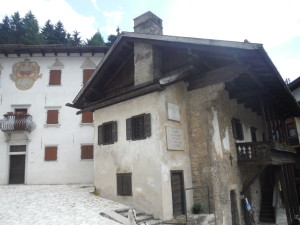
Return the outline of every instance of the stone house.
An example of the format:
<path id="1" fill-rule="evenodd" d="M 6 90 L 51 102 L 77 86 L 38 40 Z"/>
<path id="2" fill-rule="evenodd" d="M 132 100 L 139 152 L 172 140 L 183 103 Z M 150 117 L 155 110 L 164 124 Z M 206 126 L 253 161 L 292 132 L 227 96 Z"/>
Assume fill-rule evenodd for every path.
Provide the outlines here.
<path id="1" fill-rule="evenodd" d="M 102 196 L 122 202 L 152 214 L 160 219 L 168 219 L 191 211 L 194 202 L 200 202 L 203 212 L 214 212 L 216 224 L 251 224 L 251 219 L 263 222 L 275 222 L 277 208 L 284 202 L 289 222 L 299 210 L 294 183 L 293 170 L 295 149 L 284 144 L 287 137 L 285 133 L 285 119 L 292 116 L 300 115 L 300 108 L 265 51 L 260 44 L 172 36 L 162 35 L 162 20 L 149 11 L 134 19 L 134 32 L 122 32 L 114 44 L 97 67 L 91 78 L 69 106 L 80 109 L 79 113 L 94 112 L 95 126 L 94 152 L 95 158 L 94 177 L 96 186 Z M 204 191 L 207 186 L 210 194 Z M 251 203 L 252 210 L 246 203 Z"/>
<path id="2" fill-rule="evenodd" d="M 93 113 L 87 113 L 77 116 L 74 109 L 64 106 L 80 90 L 103 57 L 108 48 L 104 47 L 74 47 L 59 45 L 35 46 L 9 45 L 0 45 L 0 52 L 0 170 L 0 184 L 14 184 L 18 183 L 33 184 L 57 184 L 80 183 L 93 183 Z"/>

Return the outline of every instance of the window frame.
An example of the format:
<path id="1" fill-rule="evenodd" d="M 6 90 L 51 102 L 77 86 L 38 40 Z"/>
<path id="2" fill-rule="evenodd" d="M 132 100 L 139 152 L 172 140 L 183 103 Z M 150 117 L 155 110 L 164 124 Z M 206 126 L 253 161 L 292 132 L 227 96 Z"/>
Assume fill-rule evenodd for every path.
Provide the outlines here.
<path id="1" fill-rule="evenodd" d="M 117 121 L 108 121 L 110 122 L 106 122 L 98 126 L 98 145 L 107 145 L 114 144 L 118 139 L 118 130 Z M 108 132 L 107 129 L 110 128 L 111 125 L 111 129 L 110 134 L 111 139 L 109 140 L 106 139 L 107 136 L 106 132 Z"/>
<path id="2" fill-rule="evenodd" d="M 116 183 L 117 191 L 117 195 L 120 196 L 133 196 L 132 189 L 132 173 L 116 173 L 116 178 L 117 182 Z M 127 185 L 129 186 L 126 186 Z"/>
<path id="3" fill-rule="evenodd" d="M 50 69 L 49 74 L 49 79 L 48 86 L 61 86 L 62 82 L 61 83 L 62 74 L 62 70 L 58 69 Z"/>
<path id="4" fill-rule="evenodd" d="M 94 158 L 94 145 L 92 144 L 81 144 L 81 160 L 93 160 Z M 91 158 L 87 158 L 88 155 L 89 157 L 89 154 L 83 151 L 89 151 L 89 149 L 92 153 L 91 156 L 92 156 Z"/>
<path id="5" fill-rule="evenodd" d="M 143 113 L 145 114 L 141 114 L 133 116 L 130 118 L 126 119 L 126 139 L 129 140 L 135 141 L 139 140 L 143 140 L 149 137 L 151 137 L 151 114 L 149 113 L 147 114 Z M 142 134 L 138 136 L 136 135 L 137 133 L 137 131 L 133 129 L 136 129 L 138 125 L 134 124 L 137 119 L 138 119 L 142 118 L 143 120 L 143 127 Z"/>
<path id="6" fill-rule="evenodd" d="M 81 115 L 81 124 L 92 124 L 94 121 L 94 115 L 93 114 L 95 113 L 91 112 L 83 112 Z M 87 118 L 90 118 L 87 114 L 91 114 L 92 116 L 91 115 L 91 121 L 87 120 L 89 121 L 83 121 Z"/>
<path id="7" fill-rule="evenodd" d="M 45 106 L 46 111 L 45 114 L 46 114 L 45 117 L 45 122 L 44 127 L 59 127 L 61 126 L 60 121 L 60 116 L 61 106 Z M 48 111 L 52 111 L 50 110 L 55 111 L 57 111 L 57 123 L 48 123 Z"/>
<path id="8" fill-rule="evenodd" d="M 56 145 L 48 145 L 44 147 L 44 161 L 57 161 L 58 159 L 58 146 Z M 55 153 L 55 157 L 56 158 L 52 159 L 53 158 L 47 159 L 47 152 L 48 152 L 50 151 L 54 151 Z M 48 153 L 48 155 L 49 154 L 51 153 Z"/>
<path id="9" fill-rule="evenodd" d="M 231 122 L 232 124 L 232 128 L 233 138 L 240 141 L 244 140 L 244 135 L 243 128 L 242 124 L 239 119 L 236 118 L 232 118 Z"/>

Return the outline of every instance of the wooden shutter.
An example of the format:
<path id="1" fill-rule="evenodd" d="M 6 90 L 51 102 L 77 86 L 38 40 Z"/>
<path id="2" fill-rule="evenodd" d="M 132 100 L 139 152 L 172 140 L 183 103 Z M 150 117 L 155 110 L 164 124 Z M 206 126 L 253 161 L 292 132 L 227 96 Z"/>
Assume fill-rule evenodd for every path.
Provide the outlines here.
<path id="1" fill-rule="evenodd" d="M 122 182 L 122 174 L 118 173 L 117 174 L 117 195 L 122 195 L 122 191 L 123 187 Z"/>
<path id="2" fill-rule="evenodd" d="M 50 74 L 49 85 L 60 85 L 61 83 L 61 70 L 50 70 Z"/>
<path id="3" fill-rule="evenodd" d="M 99 125 L 101 126 L 98 126 L 98 145 L 102 145 L 104 141 L 104 132 L 103 125 Z"/>
<path id="4" fill-rule="evenodd" d="M 81 148 L 81 159 L 93 159 L 93 145 L 82 145 Z"/>
<path id="5" fill-rule="evenodd" d="M 145 114 L 144 117 L 144 132 L 145 138 L 148 137 L 152 136 L 151 135 L 151 114 Z"/>
<path id="6" fill-rule="evenodd" d="M 122 179 L 123 183 L 123 191 L 122 189 L 123 195 L 132 195 L 132 188 L 131 173 L 124 173 L 122 178 L 124 179 Z"/>
<path id="7" fill-rule="evenodd" d="M 57 160 L 57 146 L 53 146 L 49 147 L 45 147 L 45 161 L 53 161 Z"/>
<path id="8" fill-rule="evenodd" d="M 117 142 L 117 121 L 113 121 L 112 124 L 112 141 L 113 143 Z"/>
<path id="9" fill-rule="evenodd" d="M 47 113 L 47 124 L 58 124 L 58 110 L 48 110 Z"/>
<path id="10" fill-rule="evenodd" d="M 82 115 L 82 123 L 93 123 L 93 112 L 83 112 Z"/>
<path id="11" fill-rule="evenodd" d="M 131 140 L 132 138 L 132 120 L 133 119 L 130 118 L 126 119 L 126 138 L 127 140 Z"/>
<path id="12" fill-rule="evenodd" d="M 90 78 L 94 71 L 94 69 L 84 69 L 83 72 L 83 84 L 86 84 L 89 79 Z"/>

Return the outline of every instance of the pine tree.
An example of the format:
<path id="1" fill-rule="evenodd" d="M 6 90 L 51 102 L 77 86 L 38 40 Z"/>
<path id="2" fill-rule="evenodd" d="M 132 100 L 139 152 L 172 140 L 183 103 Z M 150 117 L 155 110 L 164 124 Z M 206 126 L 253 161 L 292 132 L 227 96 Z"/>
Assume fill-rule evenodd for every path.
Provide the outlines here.
<path id="1" fill-rule="evenodd" d="M 63 25 L 61 21 L 58 21 L 54 28 L 54 42 L 57 42 L 54 44 L 67 44 L 67 32 L 65 30 Z"/>
<path id="2" fill-rule="evenodd" d="M 17 44 L 22 44 L 22 37 L 24 36 L 25 32 L 24 24 L 20 16 L 19 12 L 15 12 L 11 17 L 10 21 L 11 33 L 11 37 L 12 43 Z"/>
<path id="3" fill-rule="evenodd" d="M 54 35 L 54 27 L 51 22 L 50 20 L 47 20 L 43 28 L 42 29 L 42 33 L 41 31 L 43 38 L 43 40 L 45 44 L 55 44 Z"/>
<path id="4" fill-rule="evenodd" d="M 42 40 L 42 37 L 40 33 L 39 32 L 39 27 L 38 22 L 34 15 L 33 15 L 31 11 L 29 11 L 25 16 L 23 20 L 25 32 L 24 36 L 22 38 L 22 44 L 26 44 L 35 45 L 41 44 Z"/>
<path id="5" fill-rule="evenodd" d="M 12 43 L 11 40 L 12 35 L 11 32 L 10 21 L 8 16 L 5 16 L 3 20 L 2 19 L 2 23 L 0 23 L 0 44 L 8 44 Z"/>
<path id="6" fill-rule="evenodd" d="M 91 38 L 92 39 L 87 39 L 86 44 L 86 45 L 91 46 L 104 46 L 105 44 L 105 43 L 101 34 L 98 30 Z"/>
<path id="7" fill-rule="evenodd" d="M 109 35 L 107 39 L 108 41 L 106 44 L 106 46 L 112 46 L 115 41 L 116 41 L 117 37 L 116 35 Z"/>

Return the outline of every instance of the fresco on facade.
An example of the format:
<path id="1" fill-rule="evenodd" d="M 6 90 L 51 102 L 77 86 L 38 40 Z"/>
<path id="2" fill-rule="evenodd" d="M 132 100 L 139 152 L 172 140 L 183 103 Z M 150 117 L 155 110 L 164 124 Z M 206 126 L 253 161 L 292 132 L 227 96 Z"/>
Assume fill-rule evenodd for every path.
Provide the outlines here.
<path id="1" fill-rule="evenodd" d="M 21 90 L 27 90 L 31 88 L 34 84 L 34 83 L 37 79 L 42 77 L 42 74 L 38 74 L 40 73 L 40 67 L 36 62 L 32 61 L 29 60 L 31 59 L 24 59 L 24 61 L 15 63 L 12 68 L 12 74 L 10 74 L 10 78 L 14 81 L 17 88 Z"/>

